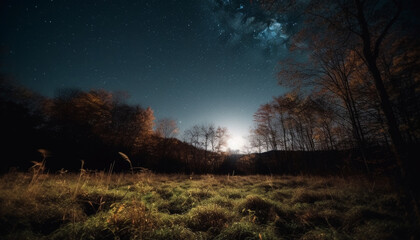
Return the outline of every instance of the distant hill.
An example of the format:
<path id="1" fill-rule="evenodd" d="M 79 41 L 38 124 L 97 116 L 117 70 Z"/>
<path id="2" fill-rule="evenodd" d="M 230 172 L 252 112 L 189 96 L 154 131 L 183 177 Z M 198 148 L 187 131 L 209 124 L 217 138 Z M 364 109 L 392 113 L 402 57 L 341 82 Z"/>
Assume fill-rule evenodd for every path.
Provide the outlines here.
<path id="1" fill-rule="evenodd" d="M 367 172 L 365 162 L 357 149 L 351 150 L 318 151 L 271 151 L 262 153 L 258 153 L 238 155 L 232 155 L 229 159 L 230 163 L 226 165 L 230 170 L 240 174 L 306 174 L 319 175 L 358 174 Z M 371 148 L 365 157 L 369 167 L 369 171 L 383 172 L 393 167 L 390 163 L 390 154 L 389 150 L 381 148 Z"/>

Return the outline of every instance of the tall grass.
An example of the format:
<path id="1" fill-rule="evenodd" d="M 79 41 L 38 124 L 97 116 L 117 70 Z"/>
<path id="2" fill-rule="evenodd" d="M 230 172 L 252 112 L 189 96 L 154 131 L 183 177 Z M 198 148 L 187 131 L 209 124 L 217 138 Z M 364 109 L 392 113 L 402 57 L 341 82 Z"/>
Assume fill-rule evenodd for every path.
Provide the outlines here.
<path id="1" fill-rule="evenodd" d="M 82 160 L 80 173 L 46 174 L 41 165 L 29 173 L 10 173 L 0 177 L 0 239 L 408 239 L 413 235 L 417 237 L 417 226 L 406 219 L 404 209 L 400 203 L 398 195 L 386 181 L 376 181 L 374 189 L 368 179 L 352 178 L 289 176 L 253 176 L 173 175 L 154 174 L 149 172 L 124 174 L 113 173 L 113 163 L 107 172 L 87 171 Z M 30 186 L 33 191 L 22 191 Z"/>
<path id="2" fill-rule="evenodd" d="M 39 161 L 32 161 L 33 165 L 30 169 L 31 175 L 31 180 L 28 187 L 29 190 L 32 191 L 38 187 L 41 176 L 43 175 L 46 168 L 46 160 L 50 155 L 50 154 L 47 150 L 43 149 L 38 149 L 38 151 L 41 155 L 42 156 L 42 160 L 38 162 Z"/>
<path id="3" fill-rule="evenodd" d="M 127 155 L 121 152 L 118 152 L 121 157 L 126 161 L 129 163 L 130 167 L 131 174 L 134 175 L 134 169 L 131 161 Z"/>

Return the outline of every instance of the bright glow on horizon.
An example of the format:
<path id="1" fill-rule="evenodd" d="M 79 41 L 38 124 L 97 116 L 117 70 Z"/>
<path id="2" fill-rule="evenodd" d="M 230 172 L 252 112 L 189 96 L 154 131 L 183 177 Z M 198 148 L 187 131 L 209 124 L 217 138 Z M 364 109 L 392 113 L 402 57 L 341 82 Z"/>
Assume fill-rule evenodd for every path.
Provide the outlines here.
<path id="1" fill-rule="evenodd" d="M 227 142 L 227 147 L 231 150 L 240 150 L 238 151 L 243 152 L 244 150 L 245 141 L 244 141 L 243 137 L 237 136 L 231 136 Z"/>

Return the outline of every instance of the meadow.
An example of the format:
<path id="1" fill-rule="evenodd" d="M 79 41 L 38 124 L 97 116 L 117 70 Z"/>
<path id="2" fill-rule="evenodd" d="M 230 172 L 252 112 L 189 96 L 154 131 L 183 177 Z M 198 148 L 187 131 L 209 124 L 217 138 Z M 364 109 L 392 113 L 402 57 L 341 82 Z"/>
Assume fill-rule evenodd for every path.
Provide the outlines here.
<path id="1" fill-rule="evenodd" d="M 244 239 L 376 239 L 409 239 L 417 227 L 405 219 L 406 213 L 397 193 L 386 179 L 369 180 L 363 177 L 274 176 L 254 175 L 249 176 L 211 175 L 154 174 L 150 172 L 130 173 L 91 172 L 83 170 L 79 174 L 62 172 L 54 174 L 44 174 L 35 171 L 31 173 L 10 173 L 0 176 L 0 239 L 7 239 Z"/>

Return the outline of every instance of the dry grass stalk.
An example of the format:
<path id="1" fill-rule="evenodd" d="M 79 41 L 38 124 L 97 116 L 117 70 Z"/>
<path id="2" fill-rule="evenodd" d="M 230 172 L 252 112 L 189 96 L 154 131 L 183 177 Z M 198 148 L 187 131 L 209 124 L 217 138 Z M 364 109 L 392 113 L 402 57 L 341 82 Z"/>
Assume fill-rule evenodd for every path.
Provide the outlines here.
<path id="1" fill-rule="evenodd" d="M 46 162 L 46 158 L 50 156 L 50 152 L 44 149 L 38 149 L 38 151 L 42 156 L 42 160 L 38 162 L 39 161 L 30 161 L 34 164 L 33 165 L 30 169 L 32 173 L 32 177 L 29 186 L 30 189 L 33 189 L 34 186 L 37 185 L 38 182 L 40 177 L 44 172 L 46 168 L 45 167 Z"/>
<path id="2" fill-rule="evenodd" d="M 133 176 L 134 174 L 133 166 L 131 161 L 127 155 L 121 152 L 118 152 L 121 157 L 130 164 L 130 169 Z"/>

